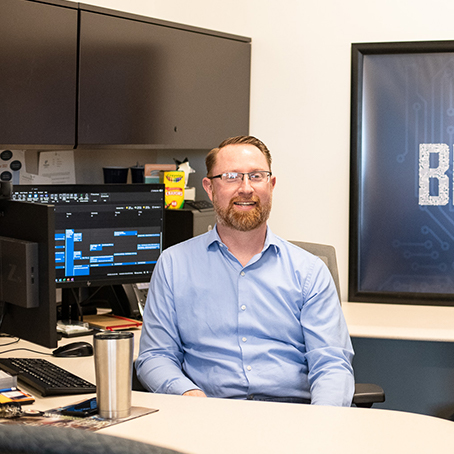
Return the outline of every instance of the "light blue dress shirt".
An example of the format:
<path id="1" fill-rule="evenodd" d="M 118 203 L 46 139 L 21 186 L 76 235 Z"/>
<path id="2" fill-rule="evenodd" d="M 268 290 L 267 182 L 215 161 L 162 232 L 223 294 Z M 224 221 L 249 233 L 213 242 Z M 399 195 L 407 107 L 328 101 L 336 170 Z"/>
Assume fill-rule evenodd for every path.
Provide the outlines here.
<path id="1" fill-rule="evenodd" d="M 191 389 L 199 388 L 209 396 L 245 399 L 254 396 L 296 398 L 308 399 L 313 404 L 350 406 L 354 390 L 354 379 L 351 363 L 354 353 L 333 280 L 329 271 L 323 261 L 302 249 L 276 236 L 268 228 L 264 248 L 243 267 L 222 242 L 216 229 L 165 250 L 162 254 L 152 276 L 145 309 L 139 356 L 136 362 L 138 377 L 149 390 L 160 393 L 182 394 Z"/>

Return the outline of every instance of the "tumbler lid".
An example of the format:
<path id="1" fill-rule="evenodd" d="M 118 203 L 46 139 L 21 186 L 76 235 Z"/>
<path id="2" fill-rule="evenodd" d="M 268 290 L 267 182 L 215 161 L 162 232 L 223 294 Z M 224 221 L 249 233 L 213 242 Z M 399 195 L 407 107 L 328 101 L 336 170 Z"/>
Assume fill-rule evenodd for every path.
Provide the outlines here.
<path id="1" fill-rule="evenodd" d="M 131 332 L 99 332 L 101 333 L 96 333 L 94 336 L 95 339 L 110 340 L 115 340 L 128 339 L 133 337 L 135 335 Z"/>

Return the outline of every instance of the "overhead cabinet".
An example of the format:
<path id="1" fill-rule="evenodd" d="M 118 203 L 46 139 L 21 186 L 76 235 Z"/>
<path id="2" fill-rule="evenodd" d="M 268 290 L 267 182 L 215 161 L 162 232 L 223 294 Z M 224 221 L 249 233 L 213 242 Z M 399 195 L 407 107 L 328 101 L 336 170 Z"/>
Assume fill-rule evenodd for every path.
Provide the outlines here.
<path id="1" fill-rule="evenodd" d="M 227 136 L 248 133 L 249 116 L 250 42 L 226 38 L 201 32 L 91 12 L 81 11 L 80 75 L 79 145 L 114 144 L 162 144 L 174 147 L 211 147 Z"/>
<path id="2" fill-rule="evenodd" d="M 77 71 L 77 27 L 78 15 L 77 6 L 72 8 L 18 0 L 0 0 L 0 28 L 1 32 L 0 53 L 0 147 L 6 148 L 12 146 L 43 146 L 51 148 L 55 146 L 73 147 L 75 142 Z"/>
<path id="3" fill-rule="evenodd" d="M 20 0 L 2 0 L 0 7 L 0 25 L 8 44 L 0 46 L 1 59 L 12 63 L 0 67 L 0 146 L 17 144 L 35 146 L 57 145 L 82 148 L 115 147 L 211 148 L 228 136 L 249 133 L 250 39 L 91 6 L 57 0 L 50 0 L 51 4 Z"/>

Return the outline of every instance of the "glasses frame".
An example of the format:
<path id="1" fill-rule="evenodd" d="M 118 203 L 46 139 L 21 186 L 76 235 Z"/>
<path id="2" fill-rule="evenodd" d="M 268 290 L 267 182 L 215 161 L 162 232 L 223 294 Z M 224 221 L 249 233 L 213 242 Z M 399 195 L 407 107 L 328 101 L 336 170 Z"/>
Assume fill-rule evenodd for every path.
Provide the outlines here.
<path id="1" fill-rule="evenodd" d="M 249 182 L 252 184 L 257 183 L 253 181 L 255 180 L 251 180 L 251 174 L 260 173 L 266 173 L 267 175 L 266 182 L 268 183 L 270 180 L 271 175 L 272 177 L 272 172 L 270 171 L 258 170 L 259 171 L 247 172 L 225 172 L 221 174 L 209 177 L 206 177 L 211 180 L 219 178 L 222 181 L 224 181 L 228 183 L 229 181 L 228 179 L 224 180 L 221 178 L 225 175 L 232 174 L 237 174 L 239 177 L 241 174 L 241 182 L 244 181 L 244 178 L 247 174 Z M 263 181 L 258 182 L 262 184 L 265 180 Z M 231 182 L 237 182 L 237 180 L 235 180 Z"/>

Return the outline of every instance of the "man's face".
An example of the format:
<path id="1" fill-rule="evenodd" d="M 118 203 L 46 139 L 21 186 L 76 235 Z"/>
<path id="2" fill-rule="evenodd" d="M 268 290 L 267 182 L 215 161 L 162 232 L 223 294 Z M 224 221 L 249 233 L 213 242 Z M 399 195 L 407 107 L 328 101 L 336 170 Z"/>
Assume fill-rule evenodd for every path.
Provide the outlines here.
<path id="1" fill-rule="evenodd" d="M 275 184 L 275 177 L 271 176 L 269 181 L 251 184 L 249 177 L 245 175 L 242 182 L 236 183 L 228 183 L 218 178 L 210 180 L 206 177 L 203 181 L 204 187 L 213 203 L 220 224 L 242 231 L 250 231 L 260 226 L 266 222 L 270 213 L 272 201 L 272 194 Z M 234 144 L 222 148 L 218 153 L 215 165 L 212 171 L 212 177 L 226 172 L 238 172 L 247 173 L 261 170 L 270 171 L 265 155 L 256 147 L 248 144 Z"/>

